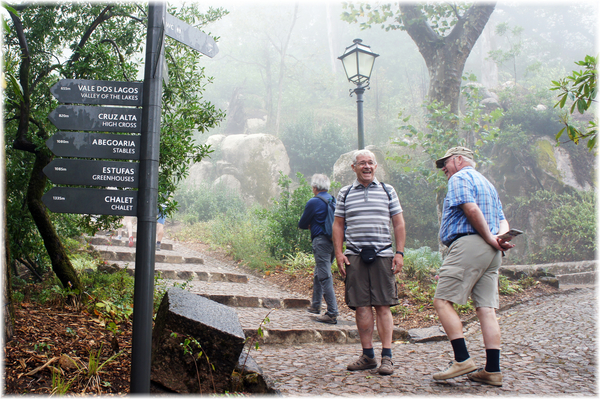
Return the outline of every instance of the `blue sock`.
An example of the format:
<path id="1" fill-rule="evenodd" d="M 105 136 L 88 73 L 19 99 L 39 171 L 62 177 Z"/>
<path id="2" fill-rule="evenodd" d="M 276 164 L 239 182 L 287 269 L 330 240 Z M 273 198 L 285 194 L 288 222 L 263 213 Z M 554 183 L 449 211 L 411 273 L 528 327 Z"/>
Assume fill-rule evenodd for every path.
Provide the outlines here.
<path id="1" fill-rule="evenodd" d="M 363 354 L 368 357 L 372 359 L 375 357 L 374 350 L 373 348 L 363 348 Z"/>
<path id="2" fill-rule="evenodd" d="M 381 355 L 382 357 L 386 356 L 391 358 L 392 357 L 392 353 L 391 348 L 382 348 Z"/>

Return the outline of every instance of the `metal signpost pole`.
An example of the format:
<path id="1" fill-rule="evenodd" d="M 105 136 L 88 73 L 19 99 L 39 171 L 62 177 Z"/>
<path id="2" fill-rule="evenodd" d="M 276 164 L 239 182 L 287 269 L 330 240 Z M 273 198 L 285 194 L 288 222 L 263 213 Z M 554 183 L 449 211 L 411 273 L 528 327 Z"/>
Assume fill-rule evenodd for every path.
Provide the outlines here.
<path id="1" fill-rule="evenodd" d="M 152 326 L 157 213 L 158 207 L 158 167 L 160 144 L 160 129 L 162 98 L 162 82 L 164 34 L 164 26 L 166 15 L 166 7 L 164 2 L 150 2 L 149 7 L 144 80 L 143 85 L 143 103 L 138 202 L 138 218 L 134 298 L 132 360 L 130 391 L 133 394 L 148 394 L 150 390 L 152 331 Z"/>

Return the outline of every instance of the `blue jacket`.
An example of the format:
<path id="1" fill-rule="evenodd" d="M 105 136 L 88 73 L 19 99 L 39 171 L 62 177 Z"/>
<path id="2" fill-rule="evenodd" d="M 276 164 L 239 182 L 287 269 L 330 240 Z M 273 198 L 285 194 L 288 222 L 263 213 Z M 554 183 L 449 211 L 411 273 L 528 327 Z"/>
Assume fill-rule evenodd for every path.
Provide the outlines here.
<path id="1" fill-rule="evenodd" d="M 298 224 L 299 229 L 308 229 L 310 226 L 311 236 L 311 241 L 315 237 L 324 233 L 322 226 L 324 224 L 327 214 L 327 205 L 321 200 L 313 196 L 306 204 L 305 209 Z M 328 201 L 333 197 L 327 192 L 320 192 L 318 195 Z"/>

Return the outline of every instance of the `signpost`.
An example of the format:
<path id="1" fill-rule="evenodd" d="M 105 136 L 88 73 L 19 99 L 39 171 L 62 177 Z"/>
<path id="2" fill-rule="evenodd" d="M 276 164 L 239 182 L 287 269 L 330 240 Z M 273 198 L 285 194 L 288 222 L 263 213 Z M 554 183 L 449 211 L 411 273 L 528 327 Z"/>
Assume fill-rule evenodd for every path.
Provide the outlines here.
<path id="1" fill-rule="evenodd" d="M 138 108 L 106 107 L 70 105 L 60 105 L 48 115 L 49 120 L 59 129 L 64 130 L 83 130 L 113 132 L 141 133 L 141 126 L 142 110 Z"/>
<path id="2" fill-rule="evenodd" d="M 167 13 L 166 15 L 165 28 L 165 34 L 170 37 L 212 58 L 218 53 L 218 48 L 214 39 L 196 28 Z"/>
<path id="3" fill-rule="evenodd" d="M 69 104 L 119 105 L 128 106 L 142 106 L 142 82 L 128 82 L 106 81 L 75 79 L 62 79 L 51 87 L 50 91 L 59 102 Z"/>
<path id="4" fill-rule="evenodd" d="M 138 195 L 137 191 L 129 190 L 117 190 L 84 188 L 62 187 L 54 187 L 44 194 L 42 198 L 43 203 L 53 212 L 60 213 L 70 213 L 87 214 L 110 215 L 133 216 L 137 215 L 137 199 Z"/>
<path id="5" fill-rule="evenodd" d="M 119 159 L 130 160 L 139 160 L 140 146 L 140 135 L 128 135 L 97 133 L 71 132 L 59 131 L 49 138 L 46 142 L 47 147 L 51 150 L 54 155 L 64 157 L 93 158 Z"/>
<path id="6" fill-rule="evenodd" d="M 144 82 L 119 82 L 77 79 L 62 79 L 49 90 L 59 102 L 67 104 L 88 104 L 92 105 L 60 105 L 48 115 L 49 120 L 60 130 L 45 142 L 54 155 L 64 157 L 139 160 L 140 163 L 56 158 L 44 168 L 44 172 L 55 184 L 103 186 L 138 188 L 138 191 L 89 188 L 54 187 L 43 196 L 42 201 L 52 212 L 132 216 L 138 217 L 138 232 L 136 252 L 131 373 L 130 393 L 135 394 L 150 394 L 150 384 L 156 227 L 158 204 L 158 168 L 160 144 L 160 126 L 162 106 L 162 82 L 164 69 L 164 35 L 168 36 L 210 57 L 214 57 L 219 52 L 214 39 L 195 28 L 167 13 L 165 3 L 149 1 Z M 100 133 L 68 132 L 70 130 L 130 133 L 143 133 L 139 136 Z M 121 107 L 108 107 L 104 105 L 116 105 Z"/>
<path id="7" fill-rule="evenodd" d="M 122 187 L 137 188 L 138 186 L 139 163 L 116 161 L 99 161 L 72 159 L 55 159 L 43 168 L 44 173 L 54 184 L 80 185 Z"/>

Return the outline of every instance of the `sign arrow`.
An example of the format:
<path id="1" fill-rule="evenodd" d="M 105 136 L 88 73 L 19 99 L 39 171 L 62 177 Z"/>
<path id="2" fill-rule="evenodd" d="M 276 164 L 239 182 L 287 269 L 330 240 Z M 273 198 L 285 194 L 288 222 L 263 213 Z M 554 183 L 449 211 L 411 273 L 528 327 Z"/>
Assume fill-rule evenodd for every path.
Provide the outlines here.
<path id="1" fill-rule="evenodd" d="M 103 107 L 70 105 L 60 105 L 48 115 L 49 120 L 60 130 L 85 130 L 115 132 L 137 133 L 141 133 L 141 126 L 142 108 Z"/>
<path id="2" fill-rule="evenodd" d="M 139 160 L 140 135 L 128 135 L 97 133 L 69 132 L 59 131 L 49 138 L 46 142 L 47 147 L 56 155 L 62 157 L 95 158 L 121 159 L 128 160 Z"/>
<path id="3" fill-rule="evenodd" d="M 165 28 L 165 34 L 174 39 L 211 58 L 217 54 L 219 50 L 213 38 L 194 27 L 167 13 L 166 15 Z"/>
<path id="4" fill-rule="evenodd" d="M 142 106 L 142 94 L 143 82 L 125 82 L 75 79 L 62 79 L 52 86 L 50 91 L 59 102 L 70 104 L 122 105 L 129 106 Z"/>
<path id="5" fill-rule="evenodd" d="M 120 187 L 138 187 L 139 163 L 131 162 L 107 161 L 97 161 L 73 159 L 55 159 L 43 168 L 44 173 L 54 184 L 79 185 L 105 186 Z"/>
<path id="6" fill-rule="evenodd" d="M 118 190 L 83 188 L 60 187 L 54 187 L 43 195 L 42 201 L 52 212 L 59 213 L 89 214 L 106 215 L 136 216 L 137 212 L 137 198 L 138 192 L 130 190 Z"/>

